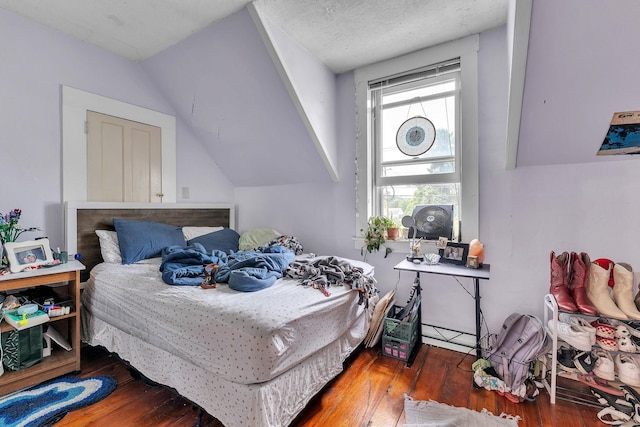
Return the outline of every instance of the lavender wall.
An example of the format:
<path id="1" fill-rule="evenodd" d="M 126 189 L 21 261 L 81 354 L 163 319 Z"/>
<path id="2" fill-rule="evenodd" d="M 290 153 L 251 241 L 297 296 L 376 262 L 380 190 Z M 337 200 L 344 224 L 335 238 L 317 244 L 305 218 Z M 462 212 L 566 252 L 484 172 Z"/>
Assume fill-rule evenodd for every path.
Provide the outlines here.
<path id="1" fill-rule="evenodd" d="M 320 157 L 247 10 L 243 9 L 144 61 L 143 66 L 160 91 L 176 110 L 176 114 L 189 126 L 211 158 L 215 159 L 227 178 L 236 186 L 259 186 L 317 182 L 323 179 L 329 182 L 331 178 Z"/>
<path id="2" fill-rule="evenodd" d="M 137 63 L 132 62 L 0 9 L 0 33 L 2 61 L 0 79 L 0 128 L 4 130 L 0 142 L 0 212 L 4 214 L 14 208 L 23 209 L 22 225 L 39 227 L 43 231 L 23 235 L 22 240 L 44 235 L 49 236 L 52 247 L 63 246 L 63 205 L 61 193 L 61 86 L 65 85 L 93 93 L 169 114 L 175 114 L 172 108 L 163 98 Z M 210 201 L 233 202 L 232 188 L 224 176 L 217 174 L 217 167 L 201 149 L 199 143 L 179 120 L 177 126 L 178 150 L 177 187 L 189 186 L 191 195 L 189 202 Z"/>
<path id="3" fill-rule="evenodd" d="M 595 156 L 603 140 L 614 112 L 640 109 L 637 94 L 637 69 L 638 48 L 635 42 L 640 36 L 637 18 L 640 13 L 640 4 L 632 0 L 620 0 L 613 2 L 570 0 L 559 2 L 548 0 L 537 0 L 533 2 L 532 19 L 520 144 L 517 161 L 520 166 L 621 161 L 617 159 Z"/>
<path id="4" fill-rule="evenodd" d="M 551 251 L 586 251 L 593 259 L 604 257 L 631 264 L 636 271 L 640 269 L 640 252 L 633 239 L 640 234 L 640 224 L 635 217 L 640 208 L 640 192 L 636 190 L 637 159 L 633 157 L 598 159 L 595 155 L 613 112 L 628 109 L 640 109 L 631 97 L 640 90 L 632 74 L 640 66 L 638 57 L 626 45 L 627 55 L 610 45 L 610 36 L 598 36 L 613 27 L 619 38 L 635 39 L 635 27 L 620 28 L 618 17 L 640 7 L 630 2 L 610 3 L 603 9 L 598 2 L 535 0 L 533 7 L 530 48 L 527 67 L 518 169 L 505 170 L 508 50 L 506 26 L 482 33 L 479 52 L 480 240 L 484 242 L 491 269 L 491 281 L 481 283 L 482 306 L 489 331 L 496 332 L 507 315 L 514 311 L 543 316 L 543 297 L 549 290 L 549 255 Z M 273 223 L 283 230 L 300 236 L 309 250 L 359 258 L 360 254 L 353 244 L 354 200 L 355 107 L 353 99 L 353 73 L 346 73 L 338 79 L 338 133 L 341 182 L 334 184 L 323 184 L 292 187 L 238 188 L 236 193 L 241 225 L 245 227 Z M 470 281 L 427 276 L 423 282 L 425 297 L 423 316 L 426 322 L 471 331 L 474 323 L 473 301 L 467 293 L 473 289 Z M 392 270 L 404 254 L 394 253 L 387 260 L 380 254 L 368 255 L 368 261 L 375 265 L 379 288 L 385 292 L 398 286 L 399 302 L 406 297 L 413 277 Z M 292 200 L 272 202 L 283 189 L 292 198 L 305 202 L 301 207 Z M 578 36 L 590 28 L 600 28 L 581 40 L 567 24 L 580 28 Z M 597 117 L 601 123 L 596 127 L 587 119 Z M 557 74 L 566 84 L 558 85 Z M 544 103 L 541 95 L 554 102 Z M 603 92 L 603 86 L 616 89 Z"/>

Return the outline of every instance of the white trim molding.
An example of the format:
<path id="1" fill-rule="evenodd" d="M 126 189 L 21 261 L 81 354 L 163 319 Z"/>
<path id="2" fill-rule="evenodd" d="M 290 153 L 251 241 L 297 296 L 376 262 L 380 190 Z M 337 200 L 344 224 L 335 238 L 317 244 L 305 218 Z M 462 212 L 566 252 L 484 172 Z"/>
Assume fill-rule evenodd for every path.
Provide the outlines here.
<path id="1" fill-rule="evenodd" d="M 462 124 L 462 175 L 461 186 L 462 194 L 461 211 L 463 239 L 467 241 L 477 237 L 479 232 L 479 212 L 478 119 L 478 62 L 479 36 L 478 34 L 361 68 L 355 71 L 356 97 L 357 106 L 356 121 L 357 159 L 355 236 L 359 238 L 361 229 L 366 229 L 368 217 L 373 211 L 371 196 L 372 174 L 372 154 L 369 142 L 370 137 L 369 114 L 369 98 L 368 83 L 371 81 L 459 57 L 461 64 L 461 77 L 463 88 L 461 96 Z"/>
<path id="2" fill-rule="evenodd" d="M 162 113 L 66 86 L 62 87 L 62 201 L 87 201 L 87 150 L 85 124 L 88 110 L 156 126 L 161 128 L 162 163 L 162 181 L 163 203 L 176 203 L 176 122 L 175 117 Z"/>

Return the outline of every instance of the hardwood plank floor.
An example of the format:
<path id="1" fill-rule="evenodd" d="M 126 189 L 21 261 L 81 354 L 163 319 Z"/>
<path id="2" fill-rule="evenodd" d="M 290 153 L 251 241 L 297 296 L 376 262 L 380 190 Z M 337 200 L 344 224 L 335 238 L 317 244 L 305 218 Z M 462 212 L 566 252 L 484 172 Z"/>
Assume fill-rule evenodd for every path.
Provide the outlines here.
<path id="1" fill-rule="evenodd" d="M 471 365 L 473 358 L 460 353 L 440 348 L 422 345 L 412 366 L 408 369 L 403 362 L 381 355 L 380 349 L 362 349 L 346 362 L 344 371 L 316 396 L 291 425 L 297 427 L 325 426 L 350 427 L 400 427 L 404 424 L 403 395 L 407 394 L 417 400 L 433 400 L 455 406 L 464 407 L 480 411 L 484 408 L 495 414 L 505 413 L 520 416 L 519 427 L 550 426 L 603 426 L 596 415 L 599 409 L 559 400 L 556 405 L 551 405 L 546 391 L 542 390 L 535 402 L 513 403 L 495 392 L 473 388 Z M 58 427 L 81 426 L 194 427 L 198 421 L 200 411 L 189 402 L 165 387 L 149 385 L 133 375 L 120 360 L 99 348 L 85 347 L 82 351 L 82 376 L 112 375 L 118 380 L 118 387 L 109 397 L 89 407 L 69 413 L 54 426 Z M 202 419 L 201 427 L 224 427 L 221 423 L 206 413 Z M 588 392 L 587 387 L 575 382 L 570 382 L 573 387 L 577 384 Z"/>

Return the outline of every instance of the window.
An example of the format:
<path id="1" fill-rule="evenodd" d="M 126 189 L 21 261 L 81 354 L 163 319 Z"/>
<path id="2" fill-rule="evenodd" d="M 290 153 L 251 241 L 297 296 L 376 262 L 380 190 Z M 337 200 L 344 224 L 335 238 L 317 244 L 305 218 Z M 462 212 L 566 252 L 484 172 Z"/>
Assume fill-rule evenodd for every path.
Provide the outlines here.
<path id="1" fill-rule="evenodd" d="M 400 221 L 403 215 L 412 215 L 415 205 L 432 204 L 454 205 L 454 238 L 460 232 L 464 242 L 478 236 L 477 99 L 477 35 L 378 64 L 356 70 L 356 81 L 358 110 L 357 233 L 357 237 L 371 215 L 384 215 Z M 420 132 L 426 128 L 426 134 L 420 134 L 414 141 L 426 141 L 419 144 L 420 150 L 412 151 L 410 129 Z M 398 129 L 409 139 L 407 145 L 397 143 Z M 433 126 L 434 134 L 429 135 L 430 123 L 414 117 L 426 117 Z M 418 128 L 413 125 L 415 120 L 420 120 Z M 434 142 L 430 147 L 430 136 Z"/>
<path id="2" fill-rule="evenodd" d="M 456 135 L 458 135 L 460 78 L 458 58 L 449 61 L 382 81 L 369 82 L 371 138 L 372 150 L 375 154 L 374 199 L 374 211 L 391 218 L 399 223 L 404 215 L 411 215 L 416 205 L 441 204 L 453 205 L 454 224 L 458 223 L 460 204 L 460 169 Z M 453 235 L 458 236 L 455 226 Z"/>

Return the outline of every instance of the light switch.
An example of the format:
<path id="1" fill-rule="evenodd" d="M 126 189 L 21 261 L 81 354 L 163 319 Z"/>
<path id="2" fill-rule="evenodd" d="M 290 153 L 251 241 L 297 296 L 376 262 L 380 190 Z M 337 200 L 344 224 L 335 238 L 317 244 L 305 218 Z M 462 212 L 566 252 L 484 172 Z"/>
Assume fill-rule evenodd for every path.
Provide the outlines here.
<path id="1" fill-rule="evenodd" d="M 189 187 L 182 187 L 182 199 L 189 199 Z"/>

